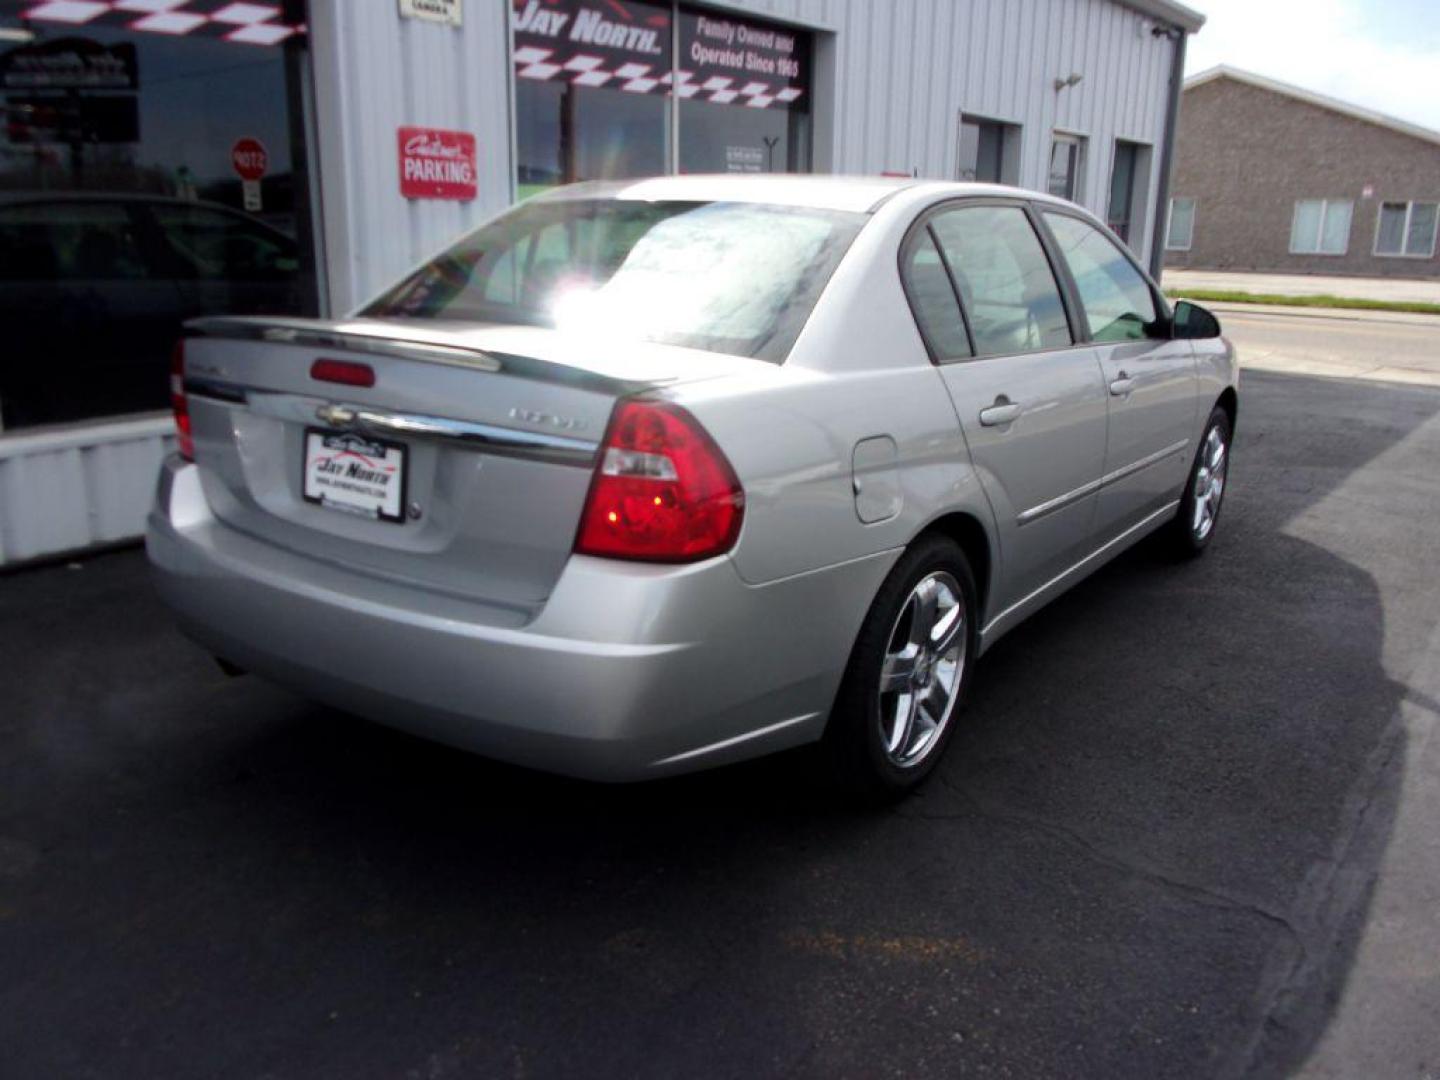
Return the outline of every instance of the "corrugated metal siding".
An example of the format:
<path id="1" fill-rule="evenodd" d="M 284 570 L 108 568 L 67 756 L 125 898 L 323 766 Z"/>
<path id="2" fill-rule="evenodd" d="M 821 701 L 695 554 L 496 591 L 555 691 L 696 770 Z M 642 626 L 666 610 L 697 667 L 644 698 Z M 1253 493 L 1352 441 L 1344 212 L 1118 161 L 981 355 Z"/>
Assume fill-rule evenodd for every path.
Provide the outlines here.
<path id="1" fill-rule="evenodd" d="M 173 449 L 173 420 L 167 414 L 157 417 L 0 438 L 0 566 L 56 552 L 79 549 L 140 536 L 153 497 L 161 459 Z"/>
<path id="2" fill-rule="evenodd" d="M 505 0 L 469 0 L 461 28 L 399 17 L 395 0 L 311 0 L 311 21 L 321 195 L 332 309 L 339 314 L 368 299 L 406 269 L 447 244 L 455 236 L 504 208 L 511 201 L 512 167 L 508 12 Z M 407 200 L 399 194 L 396 129 L 409 125 L 467 131 L 476 134 L 479 198 L 472 203 L 432 200 Z"/>
<path id="3" fill-rule="evenodd" d="M 1021 185 L 1044 187 L 1052 131 L 1058 128 L 1088 137 L 1082 199 L 1097 214 L 1105 210 L 1115 138 L 1153 145 L 1147 191 L 1154 204 L 1173 44 L 1149 33 L 1154 21 L 1113 0 L 723 0 L 710 6 L 782 20 L 835 34 L 836 92 L 833 100 L 816 99 L 815 108 L 834 111 L 834 155 L 820 166 L 843 172 L 913 171 L 924 177 L 954 178 L 961 111 L 1022 124 Z M 401 19 L 389 0 L 311 0 L 324 221 L 331 262 L 330 288 L 334 310 L 343 311 L 367 298 L 425 255 L 507 205 L 512 195 L 511 76 L 508 58 L 508 0 L 466 0 L 462 29 Z M 480 151 L 480 196 L 474 203 L 408 202 L 397 193 L 395 130 L 409 123 L 474 131 Z M 1083 82 L 1057 93 L 1053 81 L 1076 71 Z M 1138 255 L 1147 257 L 1149 235 L 1134 237 Z"/>

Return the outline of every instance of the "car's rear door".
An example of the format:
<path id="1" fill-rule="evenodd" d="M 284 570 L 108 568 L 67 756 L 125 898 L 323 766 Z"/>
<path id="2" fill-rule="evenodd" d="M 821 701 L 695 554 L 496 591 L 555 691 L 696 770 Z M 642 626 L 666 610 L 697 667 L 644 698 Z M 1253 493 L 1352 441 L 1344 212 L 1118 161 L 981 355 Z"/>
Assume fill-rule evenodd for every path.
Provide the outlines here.
<path id="1" fill-rule="evenodd" d="M 1077 309 L 1101 362 L 1107 390 L 1109 431 L 1104 483 L 1097 503 L 1096 532 L 1101 543 L 1114 538 L 1164 508 L 1182 489 L 1195 433 L 1197 383 L 1193 348 L 1188 341 L 1171 339 L 1168 312 L 1146 278 L 1123 248 L 1093 224 L 1066 210 L 1046 206 L 1039 216 L 1053 240 L 1059 263 L 1072 284 Z"/>
<path id="2" fill-rule="evenodd" d="M 1027 598 L 1082 559 L 1091 548 L 1097 487 L 1103 469 L 1106 437 L 1106 393 L 1094 350 L 1076 341 L 1056 277 L 1027 208 L 1020 201 L 961 200 L 936 208 L 910 233 L 903 259 L 908 289 L 936 358 L 993 512 L 999 536 L 1000 571 L 989 608 L 996 615 Z"/>

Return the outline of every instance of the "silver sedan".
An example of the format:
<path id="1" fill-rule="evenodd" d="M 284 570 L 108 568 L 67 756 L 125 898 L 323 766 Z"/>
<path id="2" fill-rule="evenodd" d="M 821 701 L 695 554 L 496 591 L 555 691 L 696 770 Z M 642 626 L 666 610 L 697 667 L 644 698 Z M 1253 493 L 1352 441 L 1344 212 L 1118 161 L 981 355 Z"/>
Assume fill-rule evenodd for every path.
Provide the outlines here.
<path id="1" fill-rule="evenodd" d="M 846 785 L 882 798 L 914 788 L 935 766 L 955 729 L 975 661 L 1007 630 L 1143 536 L 1164 529 L 1179 552 L 1200 553 L 1215 537 L 1237 407 L 1237 364 L 1212 315 L 1184 301 L 1172 308 L 1124 247 L 1083 209 L 1030 191 L 929 182 L 782 176 L 669 178 L 556 189 L 485 224 L 344 320 L 217 318 L 193 323 L 173 359 L 179 453 L 165 464 L 146 539 L 159 588 L 187 632 L 224 661 L 363 716 L 501 759 L 589 778 L 632 781 L 715 765 L 819 742 Z"/>

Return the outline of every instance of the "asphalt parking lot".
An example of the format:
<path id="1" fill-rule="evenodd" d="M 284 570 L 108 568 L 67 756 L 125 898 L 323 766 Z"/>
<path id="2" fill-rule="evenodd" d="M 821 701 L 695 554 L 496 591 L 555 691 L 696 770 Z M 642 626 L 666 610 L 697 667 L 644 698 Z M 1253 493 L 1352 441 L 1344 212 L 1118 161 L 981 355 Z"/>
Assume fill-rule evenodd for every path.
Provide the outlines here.
<path id="1" fill-rule="evenodd" d="M 646 786 L 613 788 L 566 782 L 473 759 L 312 706 L 253 678 L 228 679 L 172 629 L 133 550 L 0 578 L 0 1072 L 8 1076 L 1168 1076 L 1270 1076 L 1371 1062 L 1371 1076 L 1439 1073 L 1440 960 L 1425 954 L 1425 903 L 1386 893 L 1391 866 L 1428 866 L 1407 822 L 1440 693 L 1440 389 L 1248 372 L 1221 533 L 1204 560 L 1176 565 L 1151 543 L 1132 551 L 1009 636 L 984 659 L 967 715 L 937 782 L 889 813 L 857 813 L 833 802 L 796 755 Z M 1364 986 L 1371 1018 L 1334 1046 Z M 1373 963 L 1390 947 L 1411 958 L 1399 975 Z M 1410 936 L 1374 938 L 1384 919 Z"/>

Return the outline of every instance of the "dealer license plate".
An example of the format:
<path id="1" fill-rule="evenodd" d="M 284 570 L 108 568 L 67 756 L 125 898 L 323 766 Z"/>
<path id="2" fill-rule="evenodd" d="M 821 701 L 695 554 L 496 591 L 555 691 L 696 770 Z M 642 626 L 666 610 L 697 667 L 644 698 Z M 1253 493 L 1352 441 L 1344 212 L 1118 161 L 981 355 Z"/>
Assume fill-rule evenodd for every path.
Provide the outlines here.
<path id="1" fill-rule="evenodd" d="M 302 496 L 307 500 L 335 510 L 396 523 L 404 521 L 406 448 L 401 444 L 345 432 L 306 429 Z"/>

